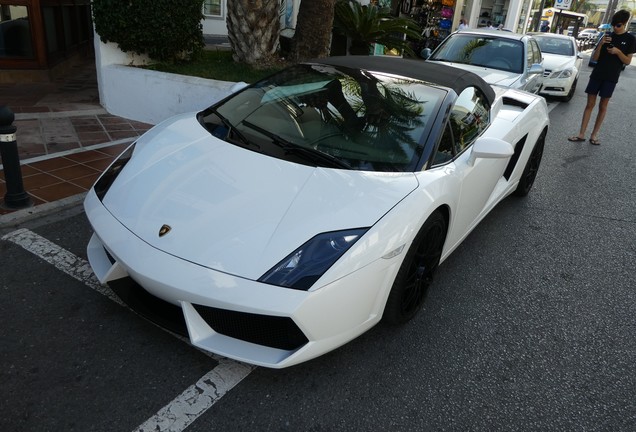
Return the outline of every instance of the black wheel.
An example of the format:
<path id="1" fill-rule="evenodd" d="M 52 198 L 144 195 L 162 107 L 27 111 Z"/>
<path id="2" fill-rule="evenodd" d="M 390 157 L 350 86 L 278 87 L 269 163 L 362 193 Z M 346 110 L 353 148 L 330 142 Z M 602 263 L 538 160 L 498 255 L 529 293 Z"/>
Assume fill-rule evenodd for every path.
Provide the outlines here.
<path id="1" fill-rule="evenodd" d="M 399 270 L 388 298 L 383 315 L 383 320 L 391 324 L 402 324 L 414 317 L 424 303 L 427 291 L 439 263 L 447 231 L 447 222 L 440 211 L 435 211 L 426 221 L 420 230 L 408 252 Z"/>
<path id="2" fill-rule="evenodd" d="M 575 92 L 576 87 L 578 79 L 577 81 L 576 79 L 573 83 L 571 88 L 567 95 L 564 98 L 563 96 L 563 101 L 565 102 L 569 102 L 572 98 Z"/>
<path id="3" fill-rule="evenodd" d="M 514 193 L 517 196 L 522 197 L 527 196 L 531 189 L 535 180 L 541 162 L 545 141 L 545 131 L 539 138 L 528 160 L 518 185 Z"/>

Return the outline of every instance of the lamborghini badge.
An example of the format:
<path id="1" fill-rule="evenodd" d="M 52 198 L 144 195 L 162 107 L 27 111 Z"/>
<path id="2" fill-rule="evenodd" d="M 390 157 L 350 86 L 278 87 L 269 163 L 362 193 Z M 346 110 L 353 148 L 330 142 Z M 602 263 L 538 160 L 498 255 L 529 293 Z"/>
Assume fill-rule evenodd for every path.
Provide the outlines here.
<path id="1" fill-rule="evenodd" d="M 161 237 L 165 235 L 171 231 L 171 227 L 169 225 L 163 224 L 159 231 L 159 237 Z"/>

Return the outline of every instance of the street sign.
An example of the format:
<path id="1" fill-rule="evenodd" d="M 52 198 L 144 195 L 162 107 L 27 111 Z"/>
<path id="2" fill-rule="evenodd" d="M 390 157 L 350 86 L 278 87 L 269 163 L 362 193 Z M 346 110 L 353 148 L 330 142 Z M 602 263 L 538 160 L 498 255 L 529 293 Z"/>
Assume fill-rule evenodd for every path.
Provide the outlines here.
<path id="1" fill-rule="evenodd" d="M 554 8 L 560 9 L 563 10 L 568 10 L 570 9 L 572 4 L 572 0 L 555 0 L 554 4 Z"/>

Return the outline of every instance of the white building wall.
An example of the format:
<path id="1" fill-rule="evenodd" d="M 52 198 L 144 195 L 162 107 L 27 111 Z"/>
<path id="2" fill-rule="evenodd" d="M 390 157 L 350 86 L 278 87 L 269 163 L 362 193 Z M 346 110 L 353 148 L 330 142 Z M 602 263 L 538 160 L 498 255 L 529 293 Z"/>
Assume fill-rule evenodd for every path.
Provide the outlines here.
<path id="1" fill-rule="evenodd" d="M 221 16 L 208 16 L 206 15 L 202 21 L 202 33 L 206 35 L 220 35 L 225 36 L 228 34 L 226 22 L 227 12 L 227 0 L 221 0 Z"/>
<path id="2" fill-rule="evenodd" d="M 481 11 L 482 5 L 482 0 L 472 0 L 472 2 L 468 2 L 466 6 L 465 13 L 466 18 L 468 22 L 470 28 L 478 28 L 479 24 L 479 16 Z"/>
<path id="3" fill-rule="evenodd" d="M 523 6 L 524 0 L 510 0 L 507 14 L 504 25 L 505 28 L 517 32 L 523 32 L 523 25 L 520 26 L 519 20 Z"/>
<path id="4" fill-rule="evenodd" d="M 209 35 L 221 35 L 225 36 L 228 34 L 226 22 L 225 17 L 221 18 L 210 17 L 206 17 L 202 22 L 202 33 Z"/>
<path id="5" fill-rule="evenodd" d="M 122 52 L 114 43 L 104 44 L 96 33 L 94 39 L 96 67 L 100 103 L 110 114 L 151 124 L 156 124 L 174 115 L 201 110 L 233 92 L 235 83 L 159 72 L 133 66 L 144 64 L 148 61 L 147 57 Z"/>

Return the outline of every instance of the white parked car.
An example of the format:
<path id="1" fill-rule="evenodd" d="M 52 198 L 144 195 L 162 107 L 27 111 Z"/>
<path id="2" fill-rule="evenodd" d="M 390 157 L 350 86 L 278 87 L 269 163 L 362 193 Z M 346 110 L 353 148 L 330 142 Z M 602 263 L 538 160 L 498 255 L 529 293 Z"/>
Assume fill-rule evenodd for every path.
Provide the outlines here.
<path id="1" fill-rule="evenodd" d="M 540 47 L 543 54 L 544 62 L 544 79 L 543 84 L 539 93 L 546 96 L 558 97 L 565 101 L 569 101 L 572 97 L 575 91 L 577 85 L 582 63 L 582 57 L 575 39 L 570 36 L 546 33 L 537 33 L 533 35 Z"/>
<path id="2" fill-rule="evenodd" d="M 175 331 L 187 334 L 194 345 L 217 354 L 259 365 L 282 368 L 316 357 L 347 343 L 382 320 L 395 324 L 407 322 L 420 310 L 436 269 L 495 206 L 509 194 L 524 196 L 531 190 L 540 164 L 549 122 L 545 98 L 504 88 L 495 89 L 473 73 L 419 60 L 351 55 L 296 65 L 243 89 L 200 112 L 177 116 L 152 128 L 119 156 L 89 191 L 83 203 L 94 233 L 87 248 L 90 263 L 100 281 L 107 284 L 139 313 Z"/>
<path id="3" fill-rule="evenodd" d="M 598 30 L 594 29 L 582 29 L 578 34 L 578 39 L 590 39 L 595 40 L 598 38 L 599 34 Z"/>
<path id="4" fill-rule="evenodd" d="M 532 36 L 523 34 L 494 30 L 465 30 L 451 34 L 435 49 L 426 61 L 433 62 L 442 62 L 450 66 L 470 71 L 480 76 L 491 85 L 497 85 L 537 93 L 541 87 L 544 70 L 543 70 L 541 50 Z"/>

